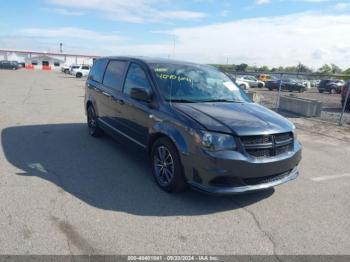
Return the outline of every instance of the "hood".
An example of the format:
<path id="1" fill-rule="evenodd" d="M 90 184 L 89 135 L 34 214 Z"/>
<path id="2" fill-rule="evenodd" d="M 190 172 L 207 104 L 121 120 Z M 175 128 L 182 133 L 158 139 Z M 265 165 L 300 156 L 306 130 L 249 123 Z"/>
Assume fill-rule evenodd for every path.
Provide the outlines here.
<path id="1" fill-rule="evenodd" d="M 246 135 L 258 135 L 265 134 L 289 132 L 293 130 L 293 124 L 282 116 L 264 107 L 254 103 L 195 103 L 191 104 L 178 103 L 172 105 L 208 130 L 217 132 L 232 133 L 239 136 Z"/>

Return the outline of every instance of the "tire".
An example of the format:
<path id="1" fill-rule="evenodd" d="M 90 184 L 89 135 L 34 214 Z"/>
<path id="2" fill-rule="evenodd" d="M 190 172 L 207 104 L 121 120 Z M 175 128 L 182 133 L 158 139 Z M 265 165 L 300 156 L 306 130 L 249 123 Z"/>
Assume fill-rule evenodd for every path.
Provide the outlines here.
<path id="1" fill-rule="evenodd" d="M 319 90 L 319 93 L 323 93 L 324 91 L 323 90 Z"/>
<path id="2" fill-rule="evenodd" d="M 76 78 L 81 78 L 82 77 L 82 73 L 77 72 L 79 73 L 76 74 Z"/>
<path id="3" fill-rule="evenodd" d="M 87 123 L 89 130 L 89 134 L 94 137 L 98 137 L 102 135 L 103 133 L 102 129 L 98 126 L 98 118 L 95 110 L 93 106 L 91 105 L 90 105 L 87 110 Z"/>
<path id="4" fill-rule="evenodd" d="M 69 73 L 69 69 L 64 69 L 64 73 L 67 74 Z"/>
<path id="5" fill-rule="evenodd" d="M 337 92 L 338 91 L 334 88 L 333 87 L 330 91 L 330 94 L 336 94 Z"/>
<path id="6" fill-rule="evenodd" d="M 187 185 L 183 172 L 181 161 L 177 150 L 173 144 L 168 138 L 163 137 L 157 140 L 156 140 L 152 147 L 150 159 L 151 160 L 152 172 L 156 181 L 160 188 L 168 192 L 172 193 L 184 191 L 187 187 Z"/>
<path id="7" fill-rule="evenodd" d="M 240 87 L 244 90 L 246 90 L 246 86 L 243 84 L 241 84 Z"/>
<path id="8" fill-rule="evenodd" d="M 262 83 L 258 83 L 258 88 L 263 88 L 263 84 Z"/>

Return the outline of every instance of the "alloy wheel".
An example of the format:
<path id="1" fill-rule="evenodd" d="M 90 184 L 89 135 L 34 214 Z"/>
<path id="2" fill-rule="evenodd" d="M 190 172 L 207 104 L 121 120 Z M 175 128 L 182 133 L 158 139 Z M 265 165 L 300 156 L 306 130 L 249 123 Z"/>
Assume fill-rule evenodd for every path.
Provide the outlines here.
<path id="1" fill-rule="evenodd" d="M 88 112 L 87 121 L 88 119 L 88 125 L 90 129 L 90 132 L 94 132 L 96 128 L 97 123 L 96 120 L 96 115 L 94 111 L 91 107 L 89 107 Z"/>
<path id="2" fill-rule="evenodd" d="M 174 176 L 175 169 L 174 165 L 174 161 L 173 157 L 170 152 L 166 147 L 162 145 L 157 148 L 154 154 L 153 158 L 153 163 L 154 169 L 156 176 L 157 179 L 161 185 L 165 186 L 169 185 L 172 181 Z"/>

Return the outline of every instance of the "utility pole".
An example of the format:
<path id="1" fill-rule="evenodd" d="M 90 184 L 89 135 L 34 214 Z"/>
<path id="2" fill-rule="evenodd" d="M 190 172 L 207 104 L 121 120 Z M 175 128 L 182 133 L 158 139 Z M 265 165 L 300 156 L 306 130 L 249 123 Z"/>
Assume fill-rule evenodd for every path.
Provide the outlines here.
<path id="1" fill-rule="evenodd" d="M 60 43 L 60 53 L 63 53 L 63 43 Z"/>
<path id="2" fill-rule="evenodd" d="M 173 55 L 172 53 L 173 59 L 175 58 L 175 54 L 176 42 L 175 36 L 174 34 L 173 43 Z"/>

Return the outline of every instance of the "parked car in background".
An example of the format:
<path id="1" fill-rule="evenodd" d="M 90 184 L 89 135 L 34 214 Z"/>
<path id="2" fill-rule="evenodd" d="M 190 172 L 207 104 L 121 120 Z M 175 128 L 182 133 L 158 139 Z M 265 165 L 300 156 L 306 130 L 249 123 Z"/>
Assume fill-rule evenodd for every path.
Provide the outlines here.
<path id="1" fill-rule="evenodd" d="M 258 80 L 255 76 L 250 75 L 246 75 L 244 76 L 239 76 L 238 75 L 237 80 L 243 81 L 247 83 L 248 83 L 251 88 L 263 88 L 265 85 L 266 84 L 262 81 Z"/>
<path id="2" fill-rule="evenodd" d="M 17 62 L 7 61 L 0 61 L 0 69 L 4 69 L 15 70 L 19 69 L 18 63 Z"/>
<path id="3" fill-rule="evenodd" d="M 227 74 L 228 77 L 240 87 L 244 90 L 249 90 L 250 86 L 250 84 L 249 83 L 238 78 L 237 78 L 231 74 Z"/>
<path id="4" fill-rule="evenodd" d="M 279 90 L 280 84 L 282 89 L 280 90 L 294 92 L 292 91 L 304 92 L 306 88 L 305 87 L 304 85 L 293 80 L 289 79 L 285 79 L 285 80 L 274 80 L 268 81 L 265 83 L 266 87 L 267 88 L 271 91 L 275 90 Z M 282 83 L 280 82 L 282 81 Z"/>
<path id="5" fill-rule="evenodd" d="M 311 82 L 307 80 L 301 80 L 301 84 L 303 84 L 305 86 L 306 90 L 310 90 L 311 88 Z"/>
<path id="6" fill-rule="evenodd" d="M 81 66 L 79 65 L 70 65 L 68 73 L 71 75 L 73 75 L 73 70 L 76 69 L 77 69 Z"/>
<path id="7" fill-rule="evenodd" d="M 311 87 L 318 87 L 318 86 L 320 82 L 320 80 L 311 80 L 310 83 L 311 83 Z"/>
<path id="8" fill-rule="evenodd" d="M 88 76 L 90 71 L 90 65 L 81 65 L 77 68 L 73 68 L 72 71 L 72 75 L 77 76 L 75 77 L 80 78 L 84 76 Z"/>
<path id="9" fill-rule="evenodd" d="M 259 74 L 257 78 L 258 78 L 258 80 L 265 82 L 271 80 L 271 76 L 266 74 Z"/>
<path id="10" fill-rule="evenodd" d="M 295 135 L 295 127 L 291 122 L 280 115 L 262 106 L 252 102 L 240 88 L 226 75 L 214 67 L 164 59 L 117 57 L 104 57 L 95 61 L 85 86 L 85 102 L 84 106 L 90 135 L 96 137 L 105 132 L 129 146 L 133 144 L 148 154 L 150 166 L 157 184 L 164 190 L 170 192 L 179 192 L 190 186 L 204 192 L 216 194 L 232 194 L 266 189 L 291 181 L 297 177 L 302 148 Z"/>
<path id="11" fill-rule="evenodd" d="M 325 80 L 321 80 L 321 81 L 318 87 L 318 90 L 320 93 L 327 92 L 331 94 L 337 94 L 341 93 L 341 90 L 345 83 L 343 80 L 336 80 L 329 79 Z"/>
<path id="12" fill-rule="evenodd" d="M 66 73 L 64 74 L 68 74 L 70 70 L 70 66 L 71 65 L 65 64 L 61 66 L 61 72 Z"/>
<path id="13" fill-rule="evenodd" d="M 240 79 L 236 79 L 235 82 L 236 84 L 242 88 L 242 89 L 247 90 L 250 88 L 250 84 L 247 82 Z"/>
<path id="14" fill-rule="evenodd" d="M 341 100 L 342 106 L 344 106 L 348 90 L 350 87 L 350 81 L 347 81 L 349 82 L 345 82 L 347 83 L 343 85 L 341 93 Z M 347 101 L 346 108 L 346 110 L 350 111 L 350 95 Z"/>

